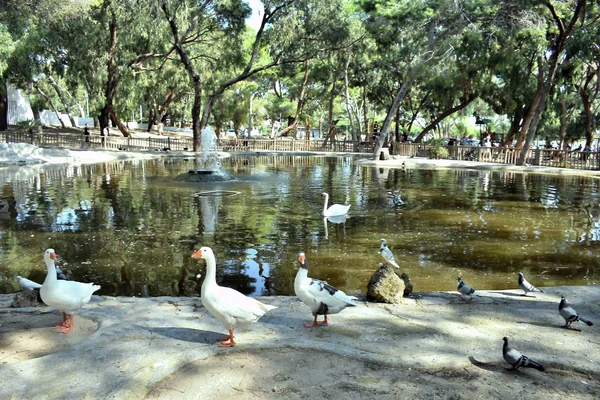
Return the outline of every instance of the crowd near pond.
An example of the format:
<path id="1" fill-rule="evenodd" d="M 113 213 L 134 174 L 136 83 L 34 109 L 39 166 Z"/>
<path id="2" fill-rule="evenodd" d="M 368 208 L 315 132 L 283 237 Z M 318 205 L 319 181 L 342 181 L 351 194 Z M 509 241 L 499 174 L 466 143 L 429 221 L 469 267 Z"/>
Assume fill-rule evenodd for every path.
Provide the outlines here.
<path id="1" fill-rule="evenodd" d="M 357 163 L 357 158 L 347 156 L 239 155 L 221 160 L 220 172 L 209 176 L 188 174 L 200 167 L 195 159 L 170 158 L 114 162 L 79 166 L 42 166 L 20 175 L 0 168 L 0 294 L 21 290 L 15 278 L 17 274 L 41 283 L 46 275 L 42 252 L 50 246 L 57 252 L 57 263 L 70 279 L 102 285 L 96 294 L 116 296 L 197 296 L 200 290 L 206 264 L 190 257 L 201 245 L 213 248 L 216 257 L 218 282 L 249 295 L 293 295 L 298 251 L 305 251 L 312 276 L 326 281 L 349 294 L 365 294 L 369 278 L 383 260 L 379 254 L 380 239 L 384 237 L 402 271 L 409 275 L 417 291 L 456 290 L 456 276 L 461 275 L 475 289 L 517 289 L 517 274 L 522 271 L 535 286 L 584 285 L 598 282 L 600 230 L 599 183 L 598 178 L 459 169 L 441 170 L 366 167 Z M 323 191 L 329 194 L 330 202 L 351 205 L 347 218 L 323 218 Z"/>

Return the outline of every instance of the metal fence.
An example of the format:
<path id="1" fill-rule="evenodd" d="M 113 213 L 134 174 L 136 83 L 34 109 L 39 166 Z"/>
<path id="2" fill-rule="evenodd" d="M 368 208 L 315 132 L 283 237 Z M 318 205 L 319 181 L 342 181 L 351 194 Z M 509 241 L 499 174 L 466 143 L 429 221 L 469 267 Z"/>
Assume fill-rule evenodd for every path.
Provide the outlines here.
<path id="1" fill-rule="evenodd" d="M 72 149 L 93 148 L 99 149 L 160 151 L 193 150 L 193 139 L 154 138 L 156 137 L 137 138 L 114 136 L 104 137 L 97 135 L 84 135 L 57 133 L 32 133 L 11 130 L 1 133 L 0 138 L 9 143 L 27 143 L 43 147 L 56 147 Z M 264 139 L 219 139 L 215 148 L 220 151 L 240 152 L 245 151 L 265 151 L 350 152 L 370 154 L 374 151 L 374 142 L 364 142 L 356 145 L 351 141 L 326 141 L 322 140 Z M 389 147 L 390 154 L 411 157 L 440 158 L 454 160 L 486 162 L 516 165 L 522 150 L 506 147 L 447 146 L 447 156 L 438 157 L 434 147 L 416 143 L 402 143 L 390 142 Z M 587 170 L 600 170 L 600 152 L 541 149 L 532 149 L 528 151 L 525 163 L 530 165 Z"/>

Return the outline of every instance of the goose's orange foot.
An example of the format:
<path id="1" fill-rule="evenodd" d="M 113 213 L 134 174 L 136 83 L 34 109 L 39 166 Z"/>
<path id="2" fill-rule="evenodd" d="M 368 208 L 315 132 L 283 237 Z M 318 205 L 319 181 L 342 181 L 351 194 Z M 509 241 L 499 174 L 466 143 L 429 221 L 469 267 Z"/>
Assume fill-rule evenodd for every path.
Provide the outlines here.
<path id="1" fill-rule="evenodd" d="M 229 337 L 225 338 L 217 339 L 221 342 L 220 347 L 233 347 L 237 344 L 236 343 L 234 340 L 234 338 L 233 329 L 230 329 L 229 332 Z"/>
<path id="2" fill-rule="evenodd" d="M 71 332 L 73 328 L 72 326 L 67 326 L 63 328 L 58 330 L 59 332 L 60 333 L 67 334 Z"/>
<path id="3" fill-rule="evenodd" d="M 230 338 L 228 337 L 224 337 L 222 338 L 218 338 L 217 341 L 222 342 L 226 342 L 230 340 Z"/>
<path id="4" fill-rule="evenodd" d="M 231 339 L 232 340 L 228 339 L 226 341 L 222 341 L 220 345 L 220 347 L 226 348 L 230 347 L 234 347 L 236 344 L 236 342 Z"/>

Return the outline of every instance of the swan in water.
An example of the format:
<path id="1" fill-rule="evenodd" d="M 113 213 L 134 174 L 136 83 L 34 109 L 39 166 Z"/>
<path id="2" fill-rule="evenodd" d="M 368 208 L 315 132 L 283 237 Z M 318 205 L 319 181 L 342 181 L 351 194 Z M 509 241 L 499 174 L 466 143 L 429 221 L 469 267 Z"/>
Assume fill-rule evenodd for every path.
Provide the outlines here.
<path id="1" fill-rule="evenodd" d="M 351 205 L 346 205 L 334 204 L 329 207 L 328 206 L 329 197 L 328 193 L 323 192 L 320 196 L 325 198 L 323 209 L 323 216 L 328 217 L 345 215 L 348 211 Z"/>

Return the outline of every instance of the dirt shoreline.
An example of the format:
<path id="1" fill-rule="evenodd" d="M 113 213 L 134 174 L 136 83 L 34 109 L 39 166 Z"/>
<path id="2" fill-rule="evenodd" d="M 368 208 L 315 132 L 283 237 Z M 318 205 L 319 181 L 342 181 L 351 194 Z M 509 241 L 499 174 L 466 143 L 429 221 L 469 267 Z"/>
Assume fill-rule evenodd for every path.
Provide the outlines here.
<path id="1" fill-rule="evenodd" d="M 308 308 L 293 297 L 262 297 L 261 301 L 278 306 L 257 323 L 236 332 L 238 347 L 227 349 L 218 348 L 216 339 L 224 335 L 226 330 L 202 307 L 200 298 L 134 298 L 95 296 L 76 318 L 75 331 L 69 335 L 58 334 L 51 325 L 61 319 L 58 312 L 49 308 L 9 308 L 13 295 L 0 295 L 0 399 L 44 398 L 182 399 L 329 398 L 364 399 L 423 398 L 597 399 L 600 394 L 600 285 L 579 287 L 552 287 L 532 297 L 521 297 L 519 291 L 479 291 L 470 304 L 465 304 L 455 292 L 420 293 L 398 305 L 378 304 L 359 301 L 360 305 L 331 317 L 330 326 L 307 329 L 302 325 L 312 319 Z M 501 353 L 503 335 L 511 338 L 511 345 L 545 366 L 546 372 L 528 369 L 509 371 Z M 597 323 L 593 326 L 577 325 L 578 330 L 566 330 L 557 308 L 560 295 L 566 295 L 577 311 Z"/>

